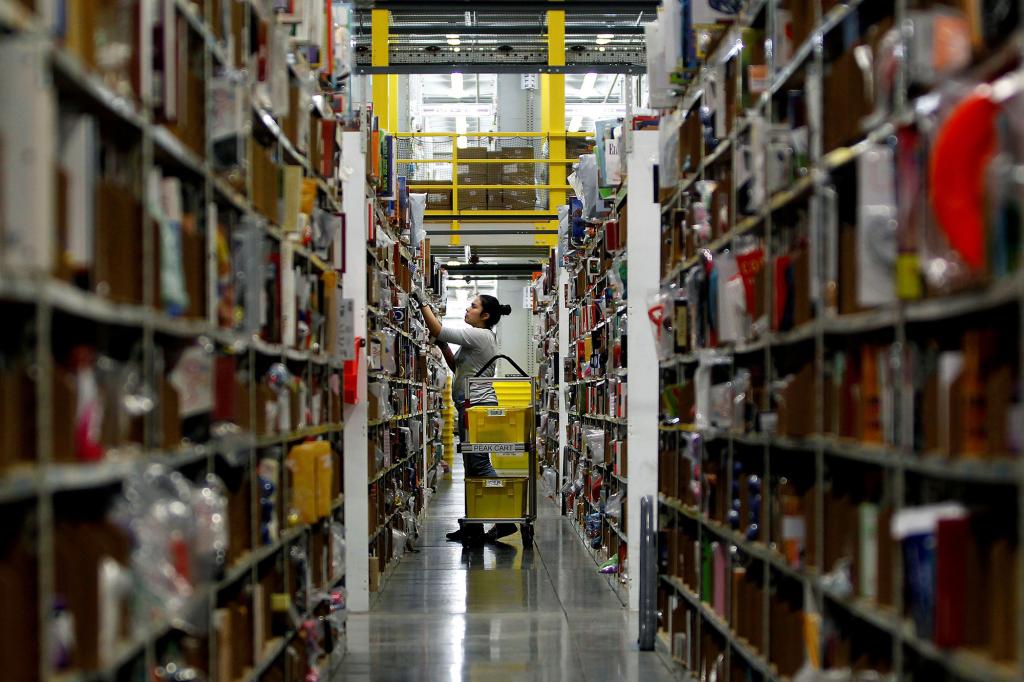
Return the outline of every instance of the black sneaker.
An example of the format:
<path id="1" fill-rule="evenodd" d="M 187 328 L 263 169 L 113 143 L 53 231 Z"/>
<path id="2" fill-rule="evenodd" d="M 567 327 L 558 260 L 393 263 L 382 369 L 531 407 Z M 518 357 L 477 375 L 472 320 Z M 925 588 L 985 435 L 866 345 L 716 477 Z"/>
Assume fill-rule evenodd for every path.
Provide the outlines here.
<path id="1" fill-rule="evenodd" d="M 501 523 L 493 526 L 484 536 L 486 541 L 493 542 L 513 534 L 517 532 L 518 529 L 515 523 Z"/>
<path id="2" fill-rule="evenodd" d="M 446 534 L 446 538 L 450 541 L 461 543 L 465 545 L 474 544 L 478 544 L 482 542 L 484 538 L 483 534 L 478 530 L 468 530 L 463 527 L 458 530 Z"/>

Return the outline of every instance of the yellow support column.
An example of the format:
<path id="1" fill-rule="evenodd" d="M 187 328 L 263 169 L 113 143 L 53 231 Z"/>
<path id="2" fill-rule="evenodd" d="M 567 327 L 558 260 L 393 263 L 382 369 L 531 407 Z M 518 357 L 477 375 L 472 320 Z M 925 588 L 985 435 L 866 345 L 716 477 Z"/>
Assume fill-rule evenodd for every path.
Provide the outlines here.
<path id="1" fill-rule="evenodd" d="M 549 159 L 566 159 L 565 83 L 564 74 L 541 74 L 541 87 L 542 131 L 548 137 Z M 547 12 L 548 46 L 548 65 L 553 66 L 565 66 L 565 10 L 552 10 Z M 565 165 L 560 164 L 549 164 L 548 184 L 553 185 L 565 185 L 566 181 Z M 566 190 L 549 190 L 548 210 L 552 212 L 556 211 L 557 207 L 566 203 Z M 545 235 L 535 235 L 535 244 L 553 246 L 557 245 L 557 235 Z M 559 221 L 553 220 L 541 225 L 557 230 Z"/>
<path id="2" fill-rule="evenodd" d="M 388 83 L 388 132 L 394 133 L 399 131 L 399 123 L 398 119 L 399 111 L 398 101 L 399 101 L 398 75 L 394 74 L 387 75 Z"/>
<path id="3" fill-rule="evenodd" d="M 452 177 L 451 181 L 452 185 L 452 212 L 457 218 L 460 209 L 459 204 L 458 177 L 458 135 L 452 135 L 452 152 L 451 173 Z M 450 245 L 455 246 L 461 245 L 461 237 L 457 234 L 452 234 L 450 241 Z M 460 231 L 460 221 L 457 219 L 452 221 L 450 229 L 454 232 Z"/>
<path id="4" fill-rule="evenodd" d="M 384 67 L 389 66 L 389 26 L 390 12 L 386 10 L 375 10 L 371 11 L 371 67 Z M 397 77 L 384 74 L 373 74 L 372 79 L 372 87 L 373 109 L 381 127 L 388 129 L 392 122 L 392 116 L 390 110 L 391 102 L 391 79 Z M 390 132 L 395 132 L 395 128 L 391 128 Z"/>

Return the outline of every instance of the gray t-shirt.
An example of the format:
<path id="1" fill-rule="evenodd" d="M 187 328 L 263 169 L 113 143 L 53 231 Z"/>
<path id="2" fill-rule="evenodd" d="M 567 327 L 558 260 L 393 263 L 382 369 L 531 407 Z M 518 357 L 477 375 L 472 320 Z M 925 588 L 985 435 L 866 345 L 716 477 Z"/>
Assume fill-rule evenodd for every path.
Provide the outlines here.
<path id="1" fill-rule="evenodd" d="M 496 331 L 473 327 L 458 329 L 443 327 L 438 336 L 439 341 L 461 346 L 455 358 L 457 367 L 453 384 L 453 398 L 460 402 L 465 399 L 467 392 L 467 379 L 474 376 L 489 361 L 497 354 Z M 474 384 L 473 393 L 469 397 L 472 404 L 497 403 L 496 395 L 491 384 Z M 483 376 L 494 377 L 496 362 L 484 372 Z"/>

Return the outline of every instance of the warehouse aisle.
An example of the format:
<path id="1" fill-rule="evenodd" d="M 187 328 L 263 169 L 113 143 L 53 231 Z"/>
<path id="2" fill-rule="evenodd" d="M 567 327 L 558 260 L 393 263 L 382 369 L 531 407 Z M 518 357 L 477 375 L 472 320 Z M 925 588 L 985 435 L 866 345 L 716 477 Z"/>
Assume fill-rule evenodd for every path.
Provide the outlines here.
<path id="1" fill-rule="evenodd" d="M 445 540 L 445 533 L 454 528 L 463 508 L 463 484 L 459 462 L 452 482 L 442 482 L 427 514 L 417 553 L 405 556 L 369 614 L 348 617 L 349 652 L 334 680 L 490 680 L 523 679 L 567 682 L 591 680 L 676 680 L 658 654 L 637 651 L 635 619 L 630 619 L 583 548 L 573 529 L 550 502 L 541 503 L 534 550 L 524 551 L 518 534 L 502 543 L 471 550 Z"/>

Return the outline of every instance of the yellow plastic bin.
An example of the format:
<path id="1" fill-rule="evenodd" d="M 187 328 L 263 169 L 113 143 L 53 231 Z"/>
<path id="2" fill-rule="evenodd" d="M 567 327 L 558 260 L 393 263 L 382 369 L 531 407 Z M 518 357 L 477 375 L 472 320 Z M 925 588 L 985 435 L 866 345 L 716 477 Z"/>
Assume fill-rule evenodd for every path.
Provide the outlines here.
<path id="1" fill-rule="evenodd" d="M 533 415 L 533 407 L 499 407 L 475 406 L 468 408 L 468 443 L 528 443 L 532 440 Z"/>
<path id="2" fill-rule="evenodd" d="M 466 478 L 466 496 L 467 518 L 498 519 L 524 518 L 526 514 L 526 478 L 518 477 L 514 478 Z"/>

